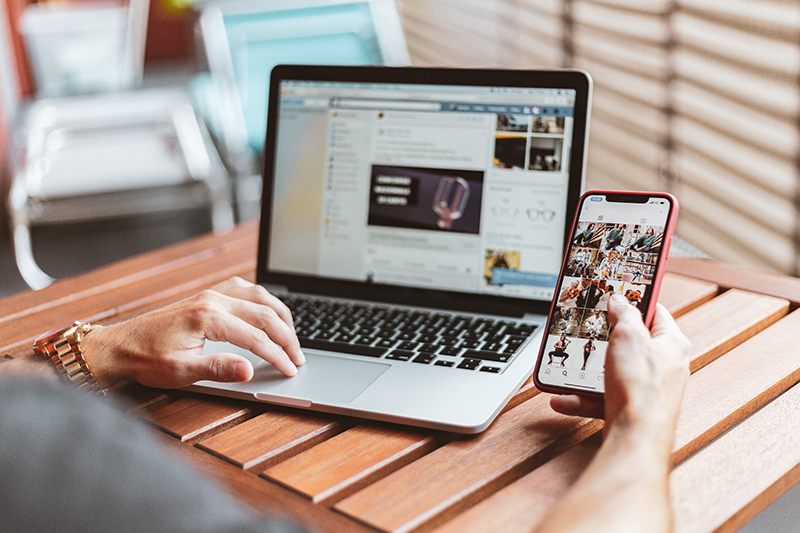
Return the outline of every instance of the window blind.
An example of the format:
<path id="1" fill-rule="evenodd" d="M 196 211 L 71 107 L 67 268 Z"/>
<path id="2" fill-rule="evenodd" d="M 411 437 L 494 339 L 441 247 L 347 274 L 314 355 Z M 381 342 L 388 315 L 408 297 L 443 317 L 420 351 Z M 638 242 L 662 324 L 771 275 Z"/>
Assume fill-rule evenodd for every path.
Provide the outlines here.
<path id="1" fill-rule="evenodd" d="M 523 68 L 567 66 L 586 69 L 594 77 L 595 85 L 587 177 L 590 186 L 616 189 L 667 190 L 677 195 L 682 206 L 677 235 L 720 260 L 797 275 L 800 271 L 800 238 L 798 176 L 800 165 L 800 3 L 792 0 L 397 0 L 413 62 L 420 65 L 519 67 Z"/>

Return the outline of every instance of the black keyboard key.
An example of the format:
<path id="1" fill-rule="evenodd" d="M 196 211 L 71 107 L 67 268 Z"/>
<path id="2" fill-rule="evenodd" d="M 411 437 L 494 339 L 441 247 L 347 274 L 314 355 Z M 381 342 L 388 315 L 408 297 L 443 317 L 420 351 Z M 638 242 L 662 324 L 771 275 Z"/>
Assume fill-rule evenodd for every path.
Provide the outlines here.
<path id="1" fill-rule="evenodd" d="M 406 350 L 414 350 L 419 346 L 419 342 L 404 341 L 406 342 L 401 342 L 401 343 L 398 347 L 399 349 Z"/>
<path id="2" fill-rule="evenodd" d="M 349 333 L 340 333 L 336 338 L 337 341 L 344 343 L 348 343 L 354 341 L 356 337 L 357 336 Z"/>
<path id="3" fill-rule="evenodd" d="M 398 340 L 408 341 L 412 341 L 416 339 L 418 335 L 415 332 L 403 331 L 397 337 Z"/>
<path id="4" fill-rule="evenodd" d="M 480 367 L 480 371 L 484 372 L 493 373 L 499 373 L 501 369 L 498 367 L 486 366 Z"/>
<path id="5" fill-rule="evenodd" d="M 445 346 L 439 353 L 441 355 L 454 356 L 458 355 L 462 348 L 458 347 L 450 346 Z"/>
<path id="6" fill-rule="evenodd" d="M 499 351 L 502 347 L 502 345 L 498 342 L 486 342 L 481 349 L 483 350 L 490 351 L 495 351 L 493 352 Z"/>
<path id="7" fill-rule="evenodd" d="M 434 364 L 435 366 L 452 367 L 455 365 L 454 361 L 441 360 L 437 360 Z"/>
<path id="8" fill-rule="evenodd" d="M 418 351 L 424 353 L 429 353 L 431 354 L 436 352 L 440 347 L 439 345 L 433 344 L 422 344 L 418 347 Z"/>
<path id="9" fill-rule="evenodd" d="M 412 362 L 424 364 L 428 364 L 434 360 L 435 356 L 432 354 L 423 353 L 414 358 Z"/>
<path id="10" fill-rule="evenodd" d="M 390 354 L 386 356 L 386 359 L 399 360 L 403 361 L 407 361 L 416 354 L 414 352 L 403 350 L 393 350 Z"/>
<path id="11" fill-rule="evenodd" d="M 331 331 L 327 330 L 329 331 L 323 331 L 319 333 L 316 337 L 317 339 L 328 340 L 332 338 L 335 334 L 335 332 Z"/>
<path id="12" fill-rule="evenodd" d="M 482 343 L 482 341 L 476 340 L 466 339 L 461 342 L 460 346 L 464 348 L 478 348 Z"/>
<path id="13" fill-rule="evenodd" d="M 457 345 L 460 341 L 460 339 L 456 337 L 450 336 L 442 336 L 438 342 L 439 344 L 447 346 L 453 346 Z"/>
<path id="14" fill-rule="evenodd" d="M 373 344 L 376 340 L 375 337 L 367 336 L 360 336 L 355 342 L 358 344 L 369 345 Z"/>
<path id="15" fill-rule="evenodd" d="M 509 326 L 504 332 L 505 334 L 526 337 L 530 336 L 534 332 L 537 327 L 536 325 L 528 324 L 521 324 L 514 326 Z"/>
<path id="16" fill-rule="evenodd" d="M 456 368 L 464 369 L 473 370 L 478 367 L 481 363 L 481 361 L 477 359 L 464 359 Z"/>
<path id="17" fill-rule="evenodd" d="M 418 339 L 416 339 L 420 342 L 425 343 L 435 343 L 439 340 L 439 336 L 434 334 L 424 334 Z"/>
<path id="18" fill-rule="evenodd" d="M 491 342 L 497 343 L 501 342 L 505 339 L 505 335 L 501 334 L 491 334 L 486 337 L 483 340 L 488 343 L 493 343 Z"/>
<path id="19" fill-rule="evenodd" d="M 373 357 L 381 357 L 387 352 L 386 348 L 373 347 L 346 343 L 342 342 L 325 340 L 311 339 L 304 337 L 298 337 L 302 348 L 325 350 L 340 353 L 345 353 Z"/>
<path id="20" fill-rule="evenodd" d="M 376 343 L 375 346 L 387 348 L 390 348 L 394 346 L 397 342 L 397 341 L 390 339 L 382 339 Z"/>
<path id="21" fill-rule="evenodd" d="M 476 359 L 500 362 L 507 362 L 511 358 L 511 354 L 488 351 L 476 350 L 471 349 L 465 351 L 462 355 L 462 357 Z"/>
<path id="22" fill-rule="evenodd" d="M 511 336 L 505 340 L 505 344 L 508 346 L 512 346 L 517 347 L 521 345 L 525 342 L 526 338 L 522 337 L 515 336 Z"/>

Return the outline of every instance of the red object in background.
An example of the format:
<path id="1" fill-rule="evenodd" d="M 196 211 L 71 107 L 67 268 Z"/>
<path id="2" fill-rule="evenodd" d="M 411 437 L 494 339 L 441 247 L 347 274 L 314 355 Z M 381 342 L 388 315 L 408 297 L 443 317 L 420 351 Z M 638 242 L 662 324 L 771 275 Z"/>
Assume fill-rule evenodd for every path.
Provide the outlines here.
<path id="1" fill-rule="evenodd" d="M 195 45 L 193 30 L 196 14 L 192 8 L 182 9 L 177 9 L 172 6 L 169 0 L 151 0 L 149 14 L 145 56 L 145 60 L 169 60 L 188 59 L 194 55 Z"/>
<path id="2" fill-rule="evenodd" d="M 26 0 L 5 0 L 6 13 L 2 13 L 2 16 L 7 16 L 9 24 L 10 36 L 12 42 L 14 58 L 13 59 L 17 67 L 20 93 L 23 97 L 32 95 L 34 91 L 31 70 L 30 71 L 24 40 L 19 30 L 20 20 L 28 3 Z"/>

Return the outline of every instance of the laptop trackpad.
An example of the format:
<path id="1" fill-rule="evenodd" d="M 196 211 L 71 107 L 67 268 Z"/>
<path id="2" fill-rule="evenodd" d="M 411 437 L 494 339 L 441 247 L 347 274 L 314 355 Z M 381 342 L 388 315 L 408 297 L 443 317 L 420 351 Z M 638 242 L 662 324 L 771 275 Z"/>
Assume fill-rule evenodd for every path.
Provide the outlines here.
<path id="1" fill-rule="evenodd" d="M 298 374 L 288 379 L 270 364 L 262 361 L 255 365 L 255 373 L 248 389 L 255 390 L 257 398 L 268 401 L 284 398 L 293 398 L 310 401 L 314 403 L 350 403 L 392 365 L 355 360 L 332 356 L 313 355 L 306 352 L 306 363 L 298 368 Z"/>

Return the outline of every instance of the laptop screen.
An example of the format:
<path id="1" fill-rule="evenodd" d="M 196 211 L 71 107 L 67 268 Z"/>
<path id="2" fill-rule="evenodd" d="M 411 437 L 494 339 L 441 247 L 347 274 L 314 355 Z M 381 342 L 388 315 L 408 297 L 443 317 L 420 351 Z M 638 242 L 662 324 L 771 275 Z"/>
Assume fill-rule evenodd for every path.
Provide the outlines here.
<path id="1" fill-rule="evenodd" d="M 288 78 L 277 81 L 277 118 L 272 159 L 271 203 L 266 269 L 272 273 L 308 276 L 328 279 L 549 301 L 553 297 L 565 240 L 573 159 L 576 94 L 575 88 L 328 81 Z M 583 134 L 577 140 L 582 154 Z"/>

